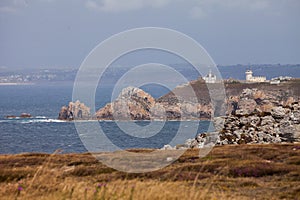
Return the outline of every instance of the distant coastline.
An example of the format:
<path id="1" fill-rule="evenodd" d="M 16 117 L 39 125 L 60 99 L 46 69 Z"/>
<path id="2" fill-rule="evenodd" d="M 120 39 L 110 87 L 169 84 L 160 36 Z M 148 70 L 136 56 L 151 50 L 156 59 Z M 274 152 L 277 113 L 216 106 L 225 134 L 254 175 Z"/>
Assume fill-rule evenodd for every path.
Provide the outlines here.
<path id="1" fill-rule="evenodd" d="M 31 83 L 33 82 L 29 83 L 15 82 L 8 82 L 6 83 L 0 83 L 0 86 L 8 86 L 23 85 L 33 85 L 36 83 Z"/>

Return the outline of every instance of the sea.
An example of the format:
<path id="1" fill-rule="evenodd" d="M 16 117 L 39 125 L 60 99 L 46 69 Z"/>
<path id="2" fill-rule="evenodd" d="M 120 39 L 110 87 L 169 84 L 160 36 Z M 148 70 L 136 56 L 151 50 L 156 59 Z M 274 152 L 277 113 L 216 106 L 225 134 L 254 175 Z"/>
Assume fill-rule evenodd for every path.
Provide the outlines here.
<path id="1" fill-rule="evenodd" d="M 0 154 L 15 154 L 27 152 L 31 152 L 52 153 L 58 150 L 63 153 L 79 153 L 86 152 L 90 149 L 94 150 L 105 151 L 136 148 L 161 148 L 167 144 L 174 146 L 178 144 L 183 144 L 188 138 L 193 138 L 199 133 L 214 130 L 210 121 L 143 121 L 126 122 L 104 121 L 82 121 L 80 122 L 87 130 L 78 129 L 77 122 L 69 122 L 58 120 L 58 114 L 62 106 L 67 104 L 72 100 L 73 82 L 61 82 L 59 83 L 42 83 L 31 85 L 0 85 Z M 281 64 L 263 67 L 259 65 L 251 68 L 255 75 L 265 75 L 269 80 L 273 77 L 283 76 L 300 77 L 300 66 L 283 66 Z M 98 110 L 111 100 L 113 85 L 107 84 L 100 84 L 95 94 L 95 106 Z M 246 66 L 235 65 L 230 67 L 218 67 L 224 79 L 225 78 L 244 79 L 244 74 L 247 68 Z M 156 98 L 165 94 L 170 91 L 163 87 L 151 84 L 142 88 Z M 32 118 L 24 119 L 20 118 L 12 119 L 7 119 L 6 116 L 11 115 L 19 115 L 22 113 L 30 113 Z M 190 70 L 190 80 L 197 79 L 198 75 Z M 90 140 L 96 148 L 90 148 Z M 92 129 L 96 123 L 97 127 Z M 96 132 L 98 131 L 101 137 Z"/>
<path id="2" fill-rule="evenodd" d="M 58 116 L 61 106 L 66 105 L 72 100 L 72 93 L 73 87 L 72 83 L 54 84 L 14 85 L 0 85 L 0 154 L 16 154 L 28 152 L 47 153 L 52 153 L 58 150 L 63 153 L 80 153 L 87 152 L 89 148 L 85 138 L 90 137 L 93 141 L 97 141 L 88 129 L 83 133 L 77 130 L 74 122 L 58 120 Z M 120 122 L 108 121 L 80 121 L 89 127 L 89 123 L 97 123 L 108 142 L 103 145 L 103 141 L 99 141 L 99 150 L 106 151 L 117 149 L 146 148 L 161 148 L 166 144 L 173 146 L 177 144 L 183 144 L 187 139 L 192 138 L 198 133 L 207 131 L 210 126 L 210 121 L 187 121 L 183 122 L 177 121 L 169 121 L 165 122 L 159 121 L 140 121 L 128 122 L 124 121 Z M 99 108 L 112 100 L 110 98 L 112 89 L 111 85 L 105 85 L 97 89 L 95 101 L 96 107 Z M 155 97 L 161 96 L 169 92 L 164 88 L 158 88 L 154 86 L 143 89 L 150 93 Z M 19 116 L 22 113 L 30 113 L 33 117 L 27 118 L 6 119 L 6 116 L 11 115 Z M 114 148 L 110 147 L 114 144 Z"/>

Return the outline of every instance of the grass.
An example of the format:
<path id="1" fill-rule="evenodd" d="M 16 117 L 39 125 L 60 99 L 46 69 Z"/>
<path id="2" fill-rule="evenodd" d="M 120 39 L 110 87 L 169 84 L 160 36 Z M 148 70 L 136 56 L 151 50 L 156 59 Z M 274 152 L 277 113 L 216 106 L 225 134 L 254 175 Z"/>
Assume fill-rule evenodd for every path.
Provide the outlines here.
<path id="1" fill-rule="evenodd" d="M 205 158 L 198 158 L 199 150 L 189 150 L 171 165 L 154 172 L 137 174 L 120 172 L 107 167 L 99 162 L 89 154 L 61 154 L 57 152 L 53 154 L 43 154 L 33 153 L 13 155 L 0 155 L 0 199 L 128 199 L 254 199 L 296 199 L 300 197 L 300 144 L 292 144 L 249 145 L 223 146 L 215 147 Z M 137 152 L 146 150 L 134 150 Z"/>

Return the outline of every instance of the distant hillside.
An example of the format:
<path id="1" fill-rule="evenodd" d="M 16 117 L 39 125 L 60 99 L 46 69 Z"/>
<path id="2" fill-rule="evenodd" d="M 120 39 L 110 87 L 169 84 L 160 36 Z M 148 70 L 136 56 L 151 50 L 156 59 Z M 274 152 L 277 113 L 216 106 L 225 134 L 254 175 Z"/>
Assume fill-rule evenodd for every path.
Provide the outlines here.
<path id="1" fill-rule="evenodd" d="M 255 76 L 266 76 L 268 80 L 275 77 L 282 76 L 290 76 L 296 78 L 300 78 L 300 65 L 282 65 L 278 64 L 274 65 L 268 64 L 264 64 L 260 65 L 240 65 L 222 66 L 218 66 L 218 68 L 224 80 L 225 79 L 232 78 L 241 80 L 245 80 L 245 71 L 250 68 L 253 72 Z"/>
<path id="2" fill-rule="evenodd" d="M 300 99 L 300 79 L 296 79 L 291 81 L 282 83 L 278 85 L 272 85 L 268 83 L 240 83 L 236 82 L 230 83 L 225 83 L 224 85 L 226 92 L 227 97 L 239 95 L 243 89 L 248 88 L 256 88 L 260 90 L 267 91 L 281 91 L 285 97 L 293 97 L 296 99 Z M 193 88 L 200 104 L 210 104 L 210 99 L 209 92 L 207 88 L 206 84 L 203 80 L 199 79 L 200 80 L 192 81 L 189 83 Z M 192 95 L 188 92 L 187 85 L 182 87 L 177 87 L 171 92 L 159 98 L 157 102 L 174 102 L 175 98 L 174 93 L 178 94 L 185 99 L 189 99 Z"/>
<path id="3" fill-rule="evenodd" d="M 16 69 L 4 67 L 0 67 L 0 83 L 11 82 L 53 82 L 70 81 L 74 81 L 77 73 L 78 69 L 74 68 L 51 68 L 31 69 L 25 67 L 21 69 Z M 223 79 L 227 79 L 231 78 L 241 80 L 245 80 L 245 72 L 248 68 L 252 70 L 255 76 L 265 76 L 269 79 L 280 76 L 290 76 L 296 78 L 300 78 L 300 64 L 293 65 L 267 64 L 262 64 L 260 65 L 240 65 L 218 66 L 217 67 L 221 74 Z M 118 66 L 110 66 L 104 73 L 101 79 L 101 84 L 114 84 L 132 67 Z M 198 79 L 200 75 L 191 65 L 185 64 L 170 64 L 170 66 L 183 75 L 189 81 Z M 209 70 L 207 67 L 207 71 L 204 71 L 203 74 L 207 74 Z M 174 79 L 170 79 L 169 82 L 174 82 Z"/>

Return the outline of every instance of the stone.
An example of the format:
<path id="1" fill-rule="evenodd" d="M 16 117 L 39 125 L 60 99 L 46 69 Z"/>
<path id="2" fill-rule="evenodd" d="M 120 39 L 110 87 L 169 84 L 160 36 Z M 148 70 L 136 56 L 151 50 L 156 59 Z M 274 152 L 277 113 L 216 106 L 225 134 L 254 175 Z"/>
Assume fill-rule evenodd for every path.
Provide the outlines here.
<path id="1" fill-rule="evenodd" d="M 286 109 L 280 106 L 281 107 L 276 107 L 272 108 L 271 113 L 272 117 L 275 119 L 283 119 L 287 113 L 286 114 Z"/>
<path id="2" fill-rule="evenodd" d="M 27 113 L 21 113 L 20 118 L 31 118 L 32 117 L 31 114 Z"/>
<path id="3" fill-rule="evenodd" d="M 243 99 L 238 102 L 238 109 L 236 111 L 236 115 L 248 115 L 252 113 L 255 109 L 257 105 L 255 101 L 256 100 L 250 99 Z"/>
<path id="4" fill-rule="evenodd" d="M 261 118 L 261 126 L 269 125 L 269 126 L 273 125 L 275 121 L 273 117 L 271 116 L 265 116 Z"/>
<path id="5" fill-rule="evenodd" d="M 164 145 L 161 149 L 162 150 L 174 150 L 177 148 L 170 146 L 172 145 L 166 144 L 168 145 Z"/>
<path id="6" fill-rule="evenodd" d="M 224 128 L 225 118 L 223 117 L 215 117 L 213 121 L 213 123 L 215 131 L 220 131 Z"/>
<path id="7" fill-rule="evenodd" d="M 75 102 L 70 102 L 68 106 L 63 106 L 60 111 L 59 114 L 58 119 L 62 120 L 66 120 L 83 119 L 91 119 L 90 108 L 85 105 L 86 104 L 79 102 L 81 101 L 77 101 Z"/>
<path id="8" fill-rule="evenodd" d="M 200 133 L 193 139 L 188 139 L 186 140 L 185 145 L 188 148 L 202 148 L 204 147 L 207 140 L 207 133 Z M 210 144 L 211 142 L 212 141 L 207 142 Z M 216 140 L 215 143 L 217 140 L 216 138 Z"/>
<path id="9" fill-rule="evenodd" d="M 98 110 L 95 115 L 97 119 L 104 119 L 125 120 L 151 120 L 151 115 L 150 110 L 155 104 L 155 99 L 149 94 L 138 88 L 134 87 L 127 87 L 122 90 L 117 99 L 113 102 L 108 104 L 104 107 Z"/>
<path id="10" fill-rule="evenodd" d="M 300 111 L 298 110 L 296 110 L 292 112 L 291 111 L 290 118 L 293 122 L 295 124 L 300 124 Z"/>
<path id="11" fill-rule="evenodd" d="M 261 144 L 268 143 L 291 142 L 300 141 L 300 102 L 294 98 L 284 98 L 280 95 L 283 93 L 272 91 L 273 92 L 266 91 L 262 92 L 255 89 L 245 89 L 237 98 L 231 98 L 237 100 L 237 110 L 225 118 L 225 123 L 222 130 L 219 131 L 219 137 L 218 144 L 222 145 L 225 144 L 232 144 L 257 143 Z"/>
<path id="12" fill-rule="evenodd" d="M 259 124 L 261 120 L 260 121 L 260 117 L 256 116 L 249 116 L 249 121 L 251 126 L 255 127 Z"/>

